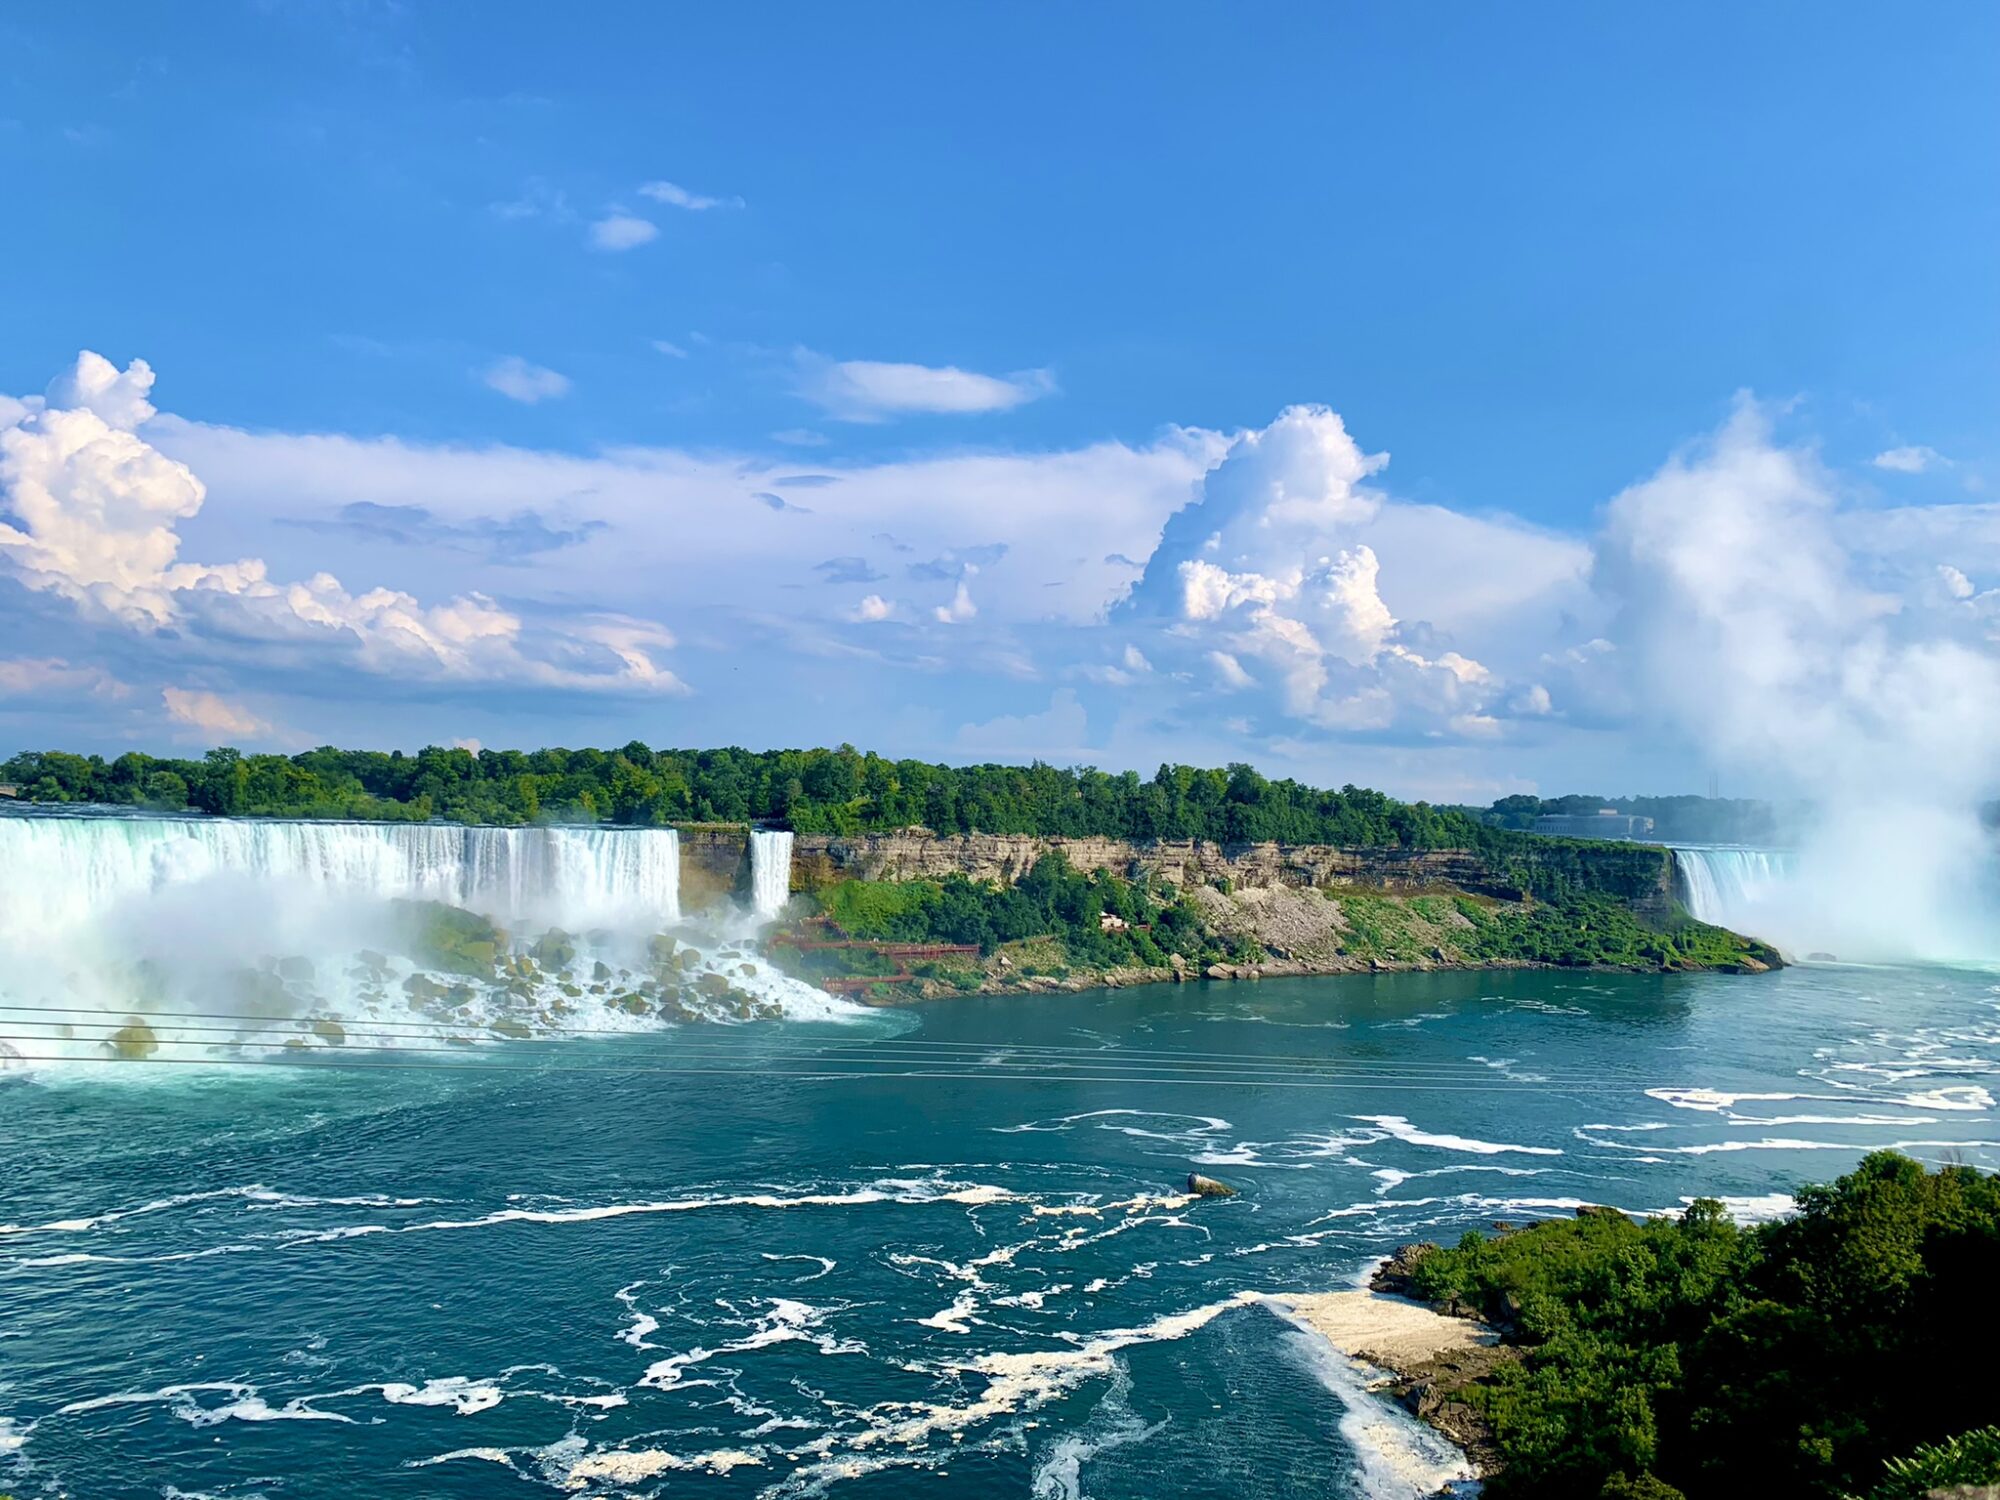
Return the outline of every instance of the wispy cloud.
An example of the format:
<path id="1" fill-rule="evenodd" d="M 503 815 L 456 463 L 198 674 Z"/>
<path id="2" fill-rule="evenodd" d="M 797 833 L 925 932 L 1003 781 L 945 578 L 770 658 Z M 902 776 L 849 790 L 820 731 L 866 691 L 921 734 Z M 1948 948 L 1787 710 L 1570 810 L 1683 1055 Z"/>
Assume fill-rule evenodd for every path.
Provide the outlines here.
<path id="1" fill-rule="evenodd" d="M 512 400 L 529 405 L 564 396 L 571 390 L 571 382 L 567 377 L 551 369 L 534 364 L 518 356 L 510 356 L 497 361 L 485 369 L 481 377 L 484 384 Z"/>
<path id="2" fill-rule="evenodd" d="M 500 219 L 515 221 L 545 217 L 559 222 L 575 218 L 566 196 L 543 179 L 532 178 L 524 185 L 521 195 L 515 199 L 495 202 L 489 205 L 491 212 Z"/>
<path id="3" fill-rule="evenodd" d="M 799 394 L 839 421 L 875 423 L 910 414 L 974 414 L 1009 410 L 1054 392 L 1056 384 L 1049 370 L 1037 369 L 996 376 L 945 366 L 861 360 L 835 361 L 803 349 L 796 356 Z"/>
<path id="4" fill-rule="evenodd" d="M 342 507 L 335 518 L 280 518 L 279 524 L 326 533 L 341 533 L 402 546 L 432 546 L 479 555 L 496 562 L 517 562 L 583 543 L 607 527 L 604 521 L 589 519 L 572 526 L 555 526 L 532 508 L 504 517 L 482 516 L 463 521 L 446 521 L 424 506 L 355 501 Z"/>
<path id="5" fill-rule="evenodd" d="M 589 242 L 593 249 L 613 253 L 627 251 L 643 245 L 657 238 L 659 231 L 652 221 L 615 209 L 590 225 Z"/>
<path id="6" fill-rule="evenodd" d="M 53 657 L 0 659 L 0 696 L 27 696 L 46 703 L 47 699 L 85 695 L 103 698 L 123 698 L 131 689 L 109 673 L 95 666 L 73 664 L 66 660 Z"/>
<path id="7" fill-rule="evenodd" d="M 1877 454 L 1871 461 L 1874 467 L 1887 471 L 1910 474 L 1921 474 L 1936 468 L 1950 467 L 1952 461 L 1933 448 L 1924 445 L 1897 446 Z"/>
<path id="8" fill-rule="evenodd" d="M 641 195 L 663 204 L 689 211 L 704 211 L 719 208 L 741 208 L 745 206 L 743 198 L 736 196 L 721 197 L 698 194 L 670 181 L 654 180 L 641 185 L 638 190 Z"/>
<path id="9" fill-rule="evenodd" d="M 689 357 L 688 351 L 679 345 L 664 339 L 655 339 L 650 341 L 651 347 L 657 352 L 668 357 L 678 359 L 685 359 Z"/>

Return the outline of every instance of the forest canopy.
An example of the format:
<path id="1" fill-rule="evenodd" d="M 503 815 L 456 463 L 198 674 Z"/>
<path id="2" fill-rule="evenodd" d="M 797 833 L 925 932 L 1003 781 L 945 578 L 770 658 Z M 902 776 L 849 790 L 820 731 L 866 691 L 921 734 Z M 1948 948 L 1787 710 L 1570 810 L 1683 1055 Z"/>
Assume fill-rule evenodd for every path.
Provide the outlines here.
<path id="1" fill-rule="evenodd" d="M 1463 812 L 1403 801 L 1350 785 L 1334 791 L 1264 777 L 1246 763 L 1215 770 L 1163 764 L 1152 777 L 1042 764 L 953 766 L 887 758 L 848 747 L 802 750 L 656 750 L 636 741 L 618 749 L 472 750 L 432 747 L 413 754 L 319 748 L 289 757 L 215 749 L 199 759 L 166 759 L 131 751 L 112 760 L 57 751 L 23 752 L 0 764 L 0 781 L 14 785 L 22 798 L 49 803 L 87 803 L 228 815 L 431 821 L 510 825 L 550 822 L 654 826 L 685 822 L 762 822 L 803 832 L 849 834 L 921 826 L 939 832 L 1298 843 L 1405 848 L 1486 847 L 1498 831 Z"/>

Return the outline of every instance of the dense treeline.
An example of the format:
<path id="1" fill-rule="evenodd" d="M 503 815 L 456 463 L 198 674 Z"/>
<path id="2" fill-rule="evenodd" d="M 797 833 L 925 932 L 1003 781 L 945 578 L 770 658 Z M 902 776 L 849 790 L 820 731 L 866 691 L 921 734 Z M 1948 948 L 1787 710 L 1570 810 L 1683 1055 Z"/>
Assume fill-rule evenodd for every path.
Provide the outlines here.
<path id="1" fill-rule="evenodd" d="M 1349 786 L 1335 792 L 1263 777 L 1247 764 L 1221 770 L 1163 765 L 1152 778 L 1044 765 L 952 767 L 840 749 L 657 751 L 635 741 L 616 751 L 547 749 L 531 752 L 429 748 L 414 755 L 322 748 L 289 757 L 214 750 L 200 760 L 160 759 L 132 751 L 112 761 L 60 752 L 21 752 L 0 766 L 0 778 L 31 800 L 196 810 L 221 815 L 443 820 L 507 825 L 548 821 L 635 824 L 766 821 L 804 832 L 855 833 L 921 826 L 937 831 L 1338 844 L 1359 847 L 1475 847 L 1494 833 L 1476 817 Z"/>
<path id="2" fill-rule="evenodd" d="M 2000 1259 L 2000 1179 L 1957 1165 L 1932 1172 L 1906 1157 L 1882 1151 L 1834 1184 L 1802 1189 L 1794 1218 L 1742 1231 L 1712 1199 L 1643 1225 L 1606 1210 L 1494 1238 L 1475 1234 L 1418 1262 L 1413 1277 L 1420 1296 L 1476 1307 L 1528 1350 L 1466 1393 L 1490 1417 L 1506 1468 L 1489 1489 L 1502 1497 L 1676 1497 L 1903 1495 L 1910 1474 L 1956 1472 L 2000 1458 L 1993 1434 L 1949 1441 L 2000 1421 L 2000 1387 L 1987 1376 L 2000 1326 L 1990 1282 Z"/>

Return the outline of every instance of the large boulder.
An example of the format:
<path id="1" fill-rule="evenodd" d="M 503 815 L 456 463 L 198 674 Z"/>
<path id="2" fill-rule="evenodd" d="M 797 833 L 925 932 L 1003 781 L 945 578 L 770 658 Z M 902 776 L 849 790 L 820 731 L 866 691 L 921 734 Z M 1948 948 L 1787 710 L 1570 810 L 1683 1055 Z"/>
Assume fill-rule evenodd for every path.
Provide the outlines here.
<path id="1" fill-rule="evenodd" d="M 551 928 L 533 944 L 530 950 L 531 955 L 542 968 L 550 970 L 560 970 L 568 968 L 575 961 L 577 954 L 576 944 L 571 935 L 558 928 Z"/>
<path id="2" fill-rule="evenodd" d="M 1226 1198 L 1236 1196 L 1236 1190 L 1217 1180 L 1198 1173 L 1190 1172 L 1186 1182 L 1187 1192 L 1197 1197 L 1206 1198 Z"/>
<path id="3" fill-rule="evenodd" d="M 490 977 L 506 946 L 506 934 L 479 914 L 436 901 L 403 900 L 393 903 L 412 957 L 424 967 L 475 977 Z"/>

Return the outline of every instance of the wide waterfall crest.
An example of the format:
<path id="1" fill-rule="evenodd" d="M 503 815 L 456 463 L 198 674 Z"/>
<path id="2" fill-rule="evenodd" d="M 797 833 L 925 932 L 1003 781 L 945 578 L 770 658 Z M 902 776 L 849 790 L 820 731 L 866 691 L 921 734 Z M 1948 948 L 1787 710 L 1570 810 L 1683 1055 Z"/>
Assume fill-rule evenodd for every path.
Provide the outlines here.
<path id="1" fill-rule="evenodd" d="M 1701 921 L 1732 928 L 1751 922 L 1755 915 L 1794 874 L 1794 858 L 1789 852 L 1745 847 L 1677 845 L 1673 850 L 1684 901 L 1692 915 Z"/>
<path id="2" fill-rule="evenodd" d="M 0 995 L 24 1056 L 175 1058 L 250 1047 L 329 1048 L 443 1039 L 465 1043 L 651 1029 L 665 1023 L 853 1016 L 857 1009 L 773 968 L 754 940 L 755 927 L 782 908 L 789 888 L 790 834 L 757 834 L 752 841 L 754 911 L 735 905 L 688 919 L 680 906 L 680 838 L 668 829 L 522 828 L 9 812 L 0 815 Z"/>
<path id="3" fill-rule="evenodd" d="M 215 879 L 246 877 L 317 893 L 444 901 L 502 921 L 540 921 L 578 927 L 625 922 L 679 922 L 679 835 L 671 830 L 458 827 L 441 825 L 92 816 L 10 816 L 0 820 L 0 942 L 16 931 L 59 930 L 101 912 L 109 902 Z"/>
<path id="4" fill-rule="evenodd" d="M 753 913 L 760 919 L 771 919 L 780 914 L 789 900 L 793 836 L 790 831 L 752 830 L 750 838 Z"/>

